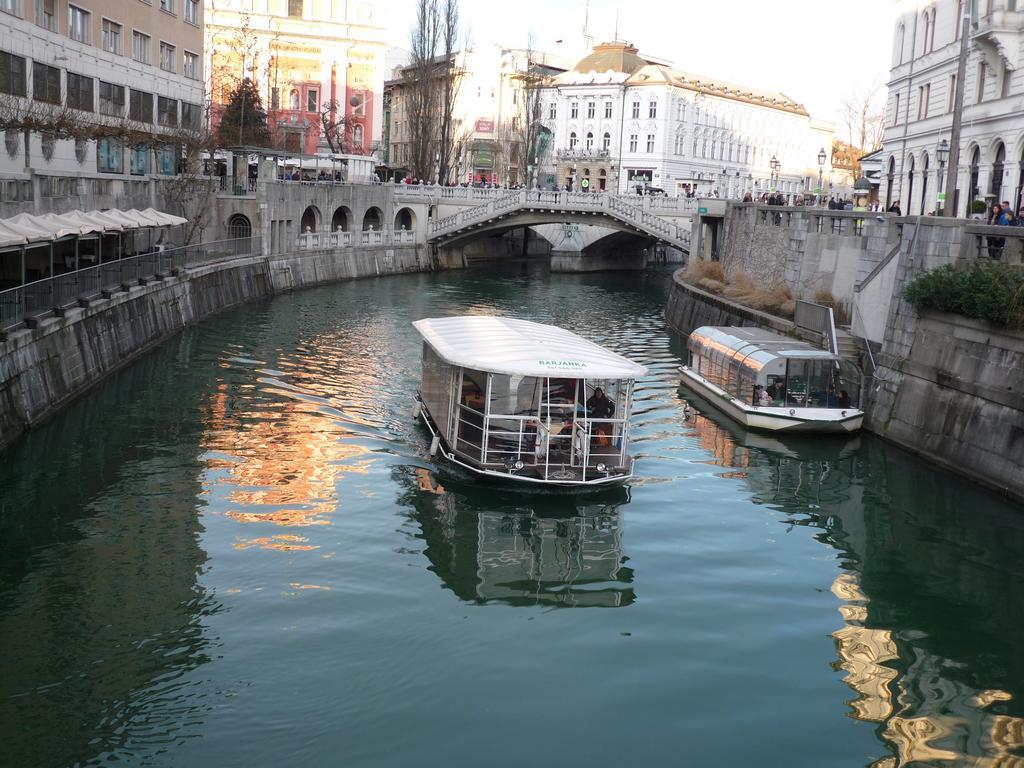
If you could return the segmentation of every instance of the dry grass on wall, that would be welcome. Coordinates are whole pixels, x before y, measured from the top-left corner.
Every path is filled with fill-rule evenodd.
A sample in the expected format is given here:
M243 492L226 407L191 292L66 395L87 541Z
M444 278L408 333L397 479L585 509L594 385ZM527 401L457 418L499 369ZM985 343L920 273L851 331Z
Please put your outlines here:
M745 306L779 316L792 318L795 308L795 298L787 285L781 284L766 289L756 286L753 281L746 273L739 271L727 276L719 262L694 259L689 262L684 273L686 282Z

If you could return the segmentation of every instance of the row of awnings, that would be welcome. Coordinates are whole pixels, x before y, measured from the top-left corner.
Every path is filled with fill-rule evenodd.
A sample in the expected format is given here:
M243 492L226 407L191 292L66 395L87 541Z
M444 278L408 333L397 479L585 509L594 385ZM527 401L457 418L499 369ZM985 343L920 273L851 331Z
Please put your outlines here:
M112 209L103 211L96 210L85 212L77 210L62 214L53 213L41 215L20 214L12 218L0 220L0 248L53 241L66 237L123 232L127 230L181 225L188 222L185 218L148 208L144 210L131 209L125 211Z

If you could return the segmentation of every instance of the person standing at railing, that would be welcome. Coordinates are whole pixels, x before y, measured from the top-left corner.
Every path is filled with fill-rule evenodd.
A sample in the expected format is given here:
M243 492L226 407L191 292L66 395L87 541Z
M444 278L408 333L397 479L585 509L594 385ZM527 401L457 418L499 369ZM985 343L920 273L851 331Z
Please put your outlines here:
M991 207L988 224L991 226L1009 226L1013 223L1008 214L999 203L993 203ZM986 237L990 259L1000 259L1005 245L1005 238L1001 237Z

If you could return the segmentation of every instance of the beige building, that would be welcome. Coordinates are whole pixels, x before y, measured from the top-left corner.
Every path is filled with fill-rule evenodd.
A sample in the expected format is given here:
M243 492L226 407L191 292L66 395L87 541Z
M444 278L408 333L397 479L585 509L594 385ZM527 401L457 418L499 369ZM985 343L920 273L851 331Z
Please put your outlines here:
M128 197L153 197L152 181L178 172L181 143L132 149L122 137L131 131L140 136L171 134L203 126L203 3L195 0L0 0L0 126L4 131L4 147L0 154L0 176L3 180L2 200L6 210L66 210L87 205L82 198L101 197L96 204L117 207Z

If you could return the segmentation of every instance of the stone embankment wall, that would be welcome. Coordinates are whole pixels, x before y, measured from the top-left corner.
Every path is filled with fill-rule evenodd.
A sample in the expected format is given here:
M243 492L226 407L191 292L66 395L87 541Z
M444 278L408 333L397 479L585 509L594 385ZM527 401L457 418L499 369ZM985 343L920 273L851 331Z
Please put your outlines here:
M683 270L679 270L674 274L666 309L666 321L672 329L685 337L697 328L705 325L718 326L756 326L768 328L784 335L794 335L797 327L790 321L748 308L685 283L682 278Z
M190 269L180 274L121 292L85 307L68 309L63 317L41 318L36 327L13 332L0 345L0 447L9 443L21 432L49 416L97 382L185 327L210 315L249 300L307 286L371 276L420 271L459 264L431 264L422 245L352 250L309 252L271 257L249 256Z

